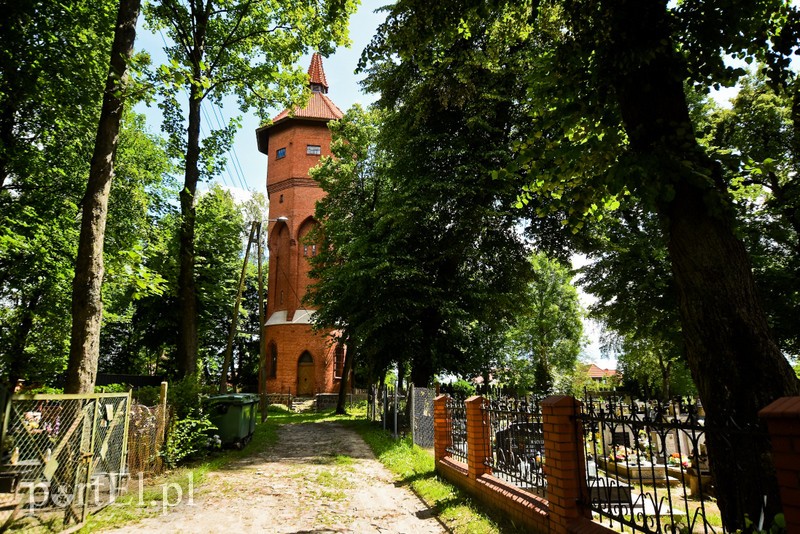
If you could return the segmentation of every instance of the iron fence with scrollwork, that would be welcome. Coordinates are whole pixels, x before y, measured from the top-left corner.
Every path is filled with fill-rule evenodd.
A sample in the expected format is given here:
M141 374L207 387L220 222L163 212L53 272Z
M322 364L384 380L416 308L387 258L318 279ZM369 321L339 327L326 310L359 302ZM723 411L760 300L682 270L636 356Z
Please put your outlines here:
M491 454L485 461L492 469L493 475L528 491L544 496L546 484L543 468L545 460L544 447L544 434L540 407L536 399L495 398L486 400L484 407L484 416L490 428Z
M583 430L586 449L587 494L584 498L595 515L610 526L622 526L641 532L724 532L714 497L715 490L710 473L705 443L707 433L727 431L706 426L701 406L686 399L667 402L624 400L612 397L603 399L586 398L578 420Z
M465 463L467 462L467 434L466 411L465 405L463 399L452 398L448 397L446 401L446 427L448 447L446 449L449 454L455 459Z

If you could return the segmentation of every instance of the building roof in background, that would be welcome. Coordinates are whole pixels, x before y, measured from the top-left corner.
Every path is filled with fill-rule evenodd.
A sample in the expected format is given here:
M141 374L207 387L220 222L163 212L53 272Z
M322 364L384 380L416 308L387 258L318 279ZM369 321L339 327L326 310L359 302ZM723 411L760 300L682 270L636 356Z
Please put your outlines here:
M595 364L590 364L587 369L588 375L592 378L602 378L607 377L616 376L617 374L616 370L604 369L600 368Z

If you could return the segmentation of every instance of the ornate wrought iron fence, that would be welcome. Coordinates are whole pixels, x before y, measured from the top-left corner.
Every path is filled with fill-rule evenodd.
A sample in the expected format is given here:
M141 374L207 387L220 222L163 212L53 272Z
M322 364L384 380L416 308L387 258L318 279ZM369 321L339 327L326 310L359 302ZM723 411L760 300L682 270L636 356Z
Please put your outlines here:
M706 432L720 430L707 428L695 402L675 401L665 403L586 398L584 402L583 413L579 418L585 436L587 485L589 494L584 497L594 513L611 526L622 525L641 532L723 532L718 509L712 498L714 493L705 444Z
M49 395L13 396L6 407L2 435L2 473L15 486L12 491L16 506L12 513L21 512L39 522L68 525L85 521L87 515L113 502L120 488L127 487L128 473L126 463L130 394L92 394L88 395Z
M491 467L493 475L521 488L544 496L546 484L543 468L545 462L543 425L539 403L534 399L495 398L487 400L484 406L485 419L490 428L491 456L486 459L486 464Z
M446 427L449 434L448 439L449 445L446 450L454 459L467 463L467 440L466 411L463 399L456 399L448 397L446 404L446 418L447 422Z

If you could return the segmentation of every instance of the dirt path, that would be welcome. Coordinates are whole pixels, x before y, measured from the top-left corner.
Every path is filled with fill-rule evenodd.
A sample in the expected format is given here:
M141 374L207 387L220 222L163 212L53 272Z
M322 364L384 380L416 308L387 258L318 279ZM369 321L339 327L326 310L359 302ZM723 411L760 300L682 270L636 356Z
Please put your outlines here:
M225 469L207 475L201 487L194 487L193 505L183 495L183 502L162 514L110 532L121 533L164 532L202 533L225 532L325 533L332 532L425 534L446 532L425 506L409 489L395 486L392 476L374 457L366 443L355 433L335 423L306 423L280 426L278 443L267 451L257 453L228 465Z

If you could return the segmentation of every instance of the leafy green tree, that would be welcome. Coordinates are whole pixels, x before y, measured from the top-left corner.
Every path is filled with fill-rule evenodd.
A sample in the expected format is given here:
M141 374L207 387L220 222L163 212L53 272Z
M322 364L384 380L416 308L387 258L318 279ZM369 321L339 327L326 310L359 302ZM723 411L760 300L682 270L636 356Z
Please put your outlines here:
M218 104L224 95L235 94L243 110L256 106L264 117L268 108L280 101L296 101L305 81L303 73L295 66L300 55L312 47L325 55L347 40L347 22L356 5L355 0L316 0L312 2L258 2L223 0L161 0L147 7L145 12L150 29L165 30L173 44L164 48L170 61L158 69L157 78L164 97L161 107L165 117L164 127L170 138L171 155L184 162L184 186L180 194L181 214L178 288L179 316L178 360L181 373L189 376L196 371L198 352L198 310L196 282L194 278L195 248L196 191L198 182L219 172L222 156L231 142L238 120L234 120L221 130L217 130L201 141L201 105L206 99ZM184 89L188 95L188 113L185 126L177 94Z
M165 326L162 315L148 316L146 320L140 320L149 303L157 304L160 314L172 309L174 271L176 248L170 246L171 222L176 219L170 201L176 193L176 185L170 175L172 168L161 140L145 131L145 116L128 112L125 116L115 163L115 176L109 201L109 218L106 231L105 256L106 271L103 290L104 313L100 344L99 372L130 374L154 374L161 369L160 349L148 350L144 340L150 338L161 344L167 343L175 329L174 320Z
M305 299L318 309L313 318L315 330L323 331L338 330L338 341L347 345L336 413L345 413L344 402L351 371L358 353L371 359L370 366L382 374L389 365L394 351L384 352L383 339L388 337L380 326L391 321L388 316L397 316L396 302L379 299L395 289L392 284L375 286L376 275L384 279L393 268L382 256L383 244L375 239L379 204L386 193L386 180L380 172L380 157L376 152L376 142L381 115L354 105L340 120L329 123L332 134L331 150L334 157L324 159L311 173L326 193L325 197L317 203L316 217L322 224L310 234L309 239L322 242L317 256L311 258L313 284L309 288Z
M476 174L475 168L498 156L493 150L477 154L471 148L490 141L493 125L466 124L463 113L440 110L423 119L410 111L418 102L413 102L408 109L384 110L380 130L371 149L369 130L344 125L346 144L333 143L334 151L344 149L340 157L316 173L328 195L320 205L325 211L318 213L324 237L332 243L329 259L324 251L313 275L321 281L313 288L322 319L327 305L336 311L327 323L343 330L378 376L394 363L402 368L410 362L412 383L427 384L437 372L480 373L488 367L489 339L499 341L508 319L516 288L523 288L529 270L524 260L524 247L511 230L515 220L506 209L514 197L490 194L474 183L489 176ZM347 121L358 120L356 111Z
M770 324L779 345L786 354L797 355L800 348L796 310L800 293L800 182L796 176L800 159L800 131L792 110L794 95L786 89L769 84L763 74L759 72L742 80L742 86L730 109L711 108L700 128L704 142L723 163L738 213L738 230L743 237L753 263L754 273Z
M3 39L0 45L0 303L0 352L2 356L2 374L12 387L20 377L36 382L51 379L63 370L68 343L70 290L77 237L75 218L84 187L100 109L102 82L108 70L108 53L113 33L116 2L72 2L67 5L50 2L22 1L5 4L0 29Z
M202 348L200 354L205 370L215 374L210 379L215 382L222 367L222 359L230 327L232 310L242 264L245 223L242 212L230 193L216 184L199 198L197 209L196 259L195 268L198 295L199 337Z
M515 324L509 332L507 349L501 380L518 389L542 395L550 394L554 390L556 374L568 374L576 366L583 342L582 310L576 288L571 283L572 274L568 268L541 252L533 255L530 260L533 272L533 280L529 283L526 293L520 297Z
M540 216L556 210L575 233L590 221L611 214L628 194L638 199L645 210L655 213L664 230L689 366L706 410L708 424L723 427L759 426L758 411L777 397L800 393L800 385L770 334L767 319L758 298L745 247L734 231L735 212L721 167L698 142L687 102L685 83L707 86L733 83L743 71L724 65L724 54L765 59L778 75L797 45L796 11L788 3L771 0L723 2L712 0L680 3L594 0L567 0L542 3L472 2L467 5L442 2L432 5L414 0L395 2L366 59L395 56L399 71L414 65L411 74L430 82L430 91L453 108L458 102L446 81L449 76L491 93L496 88L480 84L481 69L441 51L466 50L474 54L473 41L496 53L486 65L516 72L529 89L519 104L529 117L517 146L517 168L524 183L520 204L531 201ZM724 522L731 529L742 526L744 514L759 515L767 494L767 516L776 514L780 501L765 440L756 436L728 441L711 435L708 444ZM497 177L504 184L506 172L497 172ZM502 24L513 18L515 25Z
M522 93L516 73L493 67L491 59L494 50L485 50L479 36L451 49L435 43L425 43L403 62L394 62L394 35L388 34L385 41L379 41L371 53L380 60L370 67L367 87L382 94L378 104L386 113L378 143L386 158L386 172L392 184L383 204L380 227L386 232L382 239L397 275L393 282L401 293L403 316L411 326L397 325L409 340L400 346L410 354L412 383L427 384L437 372L446 371L467 375L481 374L493 367L506 330L513 317L516 295L523 293L530 276L526 247L516 229L521 213L512 211L517 191L513 181L493 178L490 171L510 162L508 146L520 133L511 126L522 109L515 104ZM449 66L429 79L424 74L424 59L445 58ZM461 77L460 69L472 68L470 78Z

